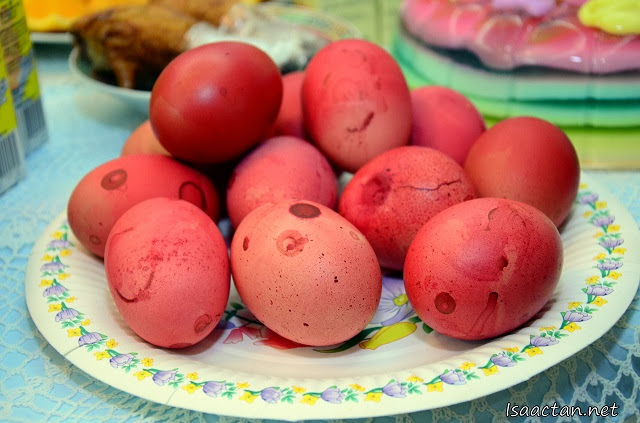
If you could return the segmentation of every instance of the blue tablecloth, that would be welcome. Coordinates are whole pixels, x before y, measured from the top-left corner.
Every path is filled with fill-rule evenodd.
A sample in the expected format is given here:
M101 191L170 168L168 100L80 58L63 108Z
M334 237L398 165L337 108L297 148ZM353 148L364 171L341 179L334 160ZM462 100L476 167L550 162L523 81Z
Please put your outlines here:
M238 419L205 414L164 406L135 397L115 389L89 376L65 360L41 335L31 319L25 303L24 285L25 269L32 246L45 228L64 208L72 189L84 174L101 163L118 156L126 136L146 118L126 104L108 95L95 91L72 76L67 65L69 46L45 45L37 47L38 70L50 136L49 141L27 158L28 176L0 197L0 421L92 421L96 422L135 421L234 421ZM619 415L614 421L624 421L627 417L640 415L640 322L639 299L637 293L631 306L614 328L588 348L544 372L505 391L451 407L398 416L375 419L381 421L475 421L504 420L507 402L532 405L552 404L581 406L586 410L589 405L617 404ZM591 171L630 211L636 221L640 223L640 171L615 172Z

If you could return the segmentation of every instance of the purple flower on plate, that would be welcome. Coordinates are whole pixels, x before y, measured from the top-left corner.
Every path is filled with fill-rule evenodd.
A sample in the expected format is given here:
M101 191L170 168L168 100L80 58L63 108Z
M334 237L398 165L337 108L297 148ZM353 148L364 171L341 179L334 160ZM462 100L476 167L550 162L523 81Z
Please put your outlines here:
M530 343L532 345L535 347L544 347L554 345L558 343L558 340L554 337L549 337L535 336L531 338Z
M60 262L50 262L42 265L41 270L42 272L51 273L56 273L61 271L64 269L64 265Z
M222 330L232 329L236 327L237 326L233 323L229 321L221 319L217 324L215 328L215 329Z
M53 285L53 286L46 288L43 293L43 297L54 296L58 296L68 291L64 286L60 285Z
M78 345L81 346L93 344L98 342L102 340L103 339L101 334L96 332L91 332L91 333L83 335L78 339Z
M613 292L613 289L605 287L591 285L587 287L585 292L589 295L598 296L604 296L608 295Z
M64 249L70 247L71 243L67 240L56 239L51 241L50 241L48 245L48 248L53 249Z
M413 310L406 294L403 279L386 275L382 278L382 290L380 302L377 310L371 322L373 324L380 324L383 326L390 326L407 318L413 314Z
M525 0L492 0L492 7L497 10L512 9L518 9L524 11L530 15L538 17L546 14L553 10L556 5L555 0L539 0L535 1Z
M599 199L599 195L596 193L591 193L579 197L579 203L583 205L594 204Z
M132 354L120 354L111 358L110 360L110 364L113 368L117 368L128 365L129 364L133 361L134 357Z
M386 395L395 398L402 398L406 397L407 390L406 387L397 382L391 382L382 388L382 392Z
M491 361L496 365L502 367L512 367L516 365L516 362L504 352L501 353L496 355L491 358Z
M202 389L205 394L211 397L215 398L219 396L225 388L226 387L225 383L210 381L205 384Z
M596 267L601 270L603 271L607 271L616 270L622 267L623 263L619 261L611 260L604 260L604 261L597 263Z
M325 402L328 402L334 404L339 404L343 401L344 397L344 395L339 389L335 388L329 388L322 392L321 397Z
M80 313L76 310L71 308L68 308L57 313L55 317L55 321L58 322L75 318Z
M608 250L612 250L621 245L624 243L624 239L620 238L607 238L602 240L599 244L603 247Z
M261 399L266 402L272 404L276 404L280 399L282 395L280 391L277 389L270 387L263 389L260 394Z
M615 220L615 216L611 216L603 215L602 216L598 216L592 219L591 223L596 226L599 227L606 227L612 224Z
M444 373L440 375L440 380L445 383L451 385L461 385L466 384L466 379L463 373L454 371L450 371Z
M562 319L568 322L582 322L591 319L592 317L591 315L583 312L571 311L566 311Z
M157 385L162 386L173 381L175 378L177 372L174 370L170 371L160 371L154 374L152 379Z

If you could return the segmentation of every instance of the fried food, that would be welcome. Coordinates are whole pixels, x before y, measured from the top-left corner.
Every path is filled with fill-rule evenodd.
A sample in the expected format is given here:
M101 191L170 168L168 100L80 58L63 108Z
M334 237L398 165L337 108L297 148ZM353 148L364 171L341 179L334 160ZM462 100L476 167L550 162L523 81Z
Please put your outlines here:
M140 6L126 6L110 9L81 18L75 22L71 29L76 45L80 47L81 53L91 61L95 71L113 72L119 87L136 88L137 82L143 79L154 79L169 62L186 49L184 33L197 22L195 18L173 9L156 4L148 4Z

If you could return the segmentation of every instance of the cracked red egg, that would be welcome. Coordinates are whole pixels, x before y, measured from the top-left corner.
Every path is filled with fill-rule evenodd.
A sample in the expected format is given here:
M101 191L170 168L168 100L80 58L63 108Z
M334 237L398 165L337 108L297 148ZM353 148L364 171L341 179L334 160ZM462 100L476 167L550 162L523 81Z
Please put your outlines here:
M417 146L403 146L384 152L360 168L346 186L339 200L339 213L356 226L367 238L376 252L382 267L397 270L402 269L407 251L413 239L422 226L432 217L446 208L458 203L475 198L474 188L462 167L446 154L432 148Z
M212 220L217 220L219 213L219 200L215 188L205 175L166 156L155 154L136 154L123 156L105 163L95 168L82 178L73 191L68 202L67 211L70 228L83 246L96 255L103 257L106 240L113 225L120 216L135 204L154 197L164 197L179 198L190 202L201 208Z
M547 216L532 206L511 200L491 198L482 198L454 205L435 216L420 230L410 247L405 261L404 278L407 295L415 311L424 322L440 333L463 340L476 340L496 337L518 328L538 313L550 299L559 280L563 261L562 241L555 225Z
M273 204L263 205L247 215L236 230L231 246L231 265L233 280L243 302L264 325L285 338L301 344L317 346L333 345L347 340L359 333L373 319L379 303L382 287L381 270L373 250L361 232L337 213L326 207L310 201L286 200Z
M168 348L181 348L193 345L205 338L215 327L224 312L229 295L230 281L228 253L223 237L215 224L202 210L190 203L179 199L154 198L135 205L120 217L114 225L106 244L105 255L105 269L111 295L125 323L139 336L153 345Z

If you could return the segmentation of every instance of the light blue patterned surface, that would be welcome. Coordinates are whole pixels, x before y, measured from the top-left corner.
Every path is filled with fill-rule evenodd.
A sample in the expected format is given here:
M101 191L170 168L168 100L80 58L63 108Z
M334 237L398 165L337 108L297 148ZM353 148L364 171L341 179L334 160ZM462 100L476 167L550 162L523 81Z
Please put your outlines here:
M87 375L67 361L43 339L29 316L24 297L24 274L31 248L44 229L65 206L72 189L82 176L96 166L117 156L126 137L145 117L112 97L93 91L72 78L67 67L68 48L45 45L37 49L38 66L50 136L49 142L27 158L28 177L0 197L0 421L78 421L111 422L168 421L210 422L242 420L205 414L159 405L121 392ZM509 389L480 399L450 407L417 413L375 419L376 422L473 421L503 421L506 402L534 405L550 404L587 406L617 403L620 407L620 417L611 421L637 421L640 404L640 325L639 299L637 293L631 307L613 329L591 346L547 371ZM640 171L634 172L588 172L600 181L630 210L636 222L640 222Z

